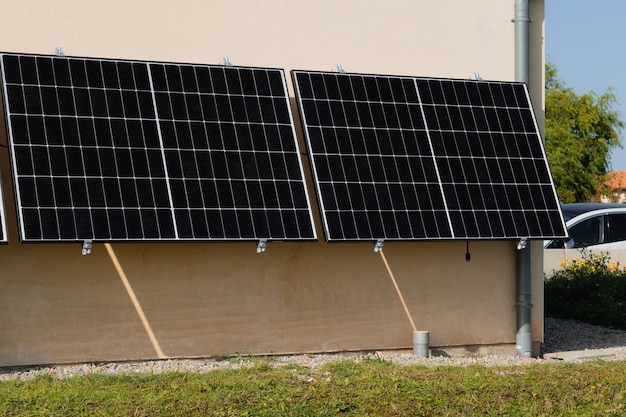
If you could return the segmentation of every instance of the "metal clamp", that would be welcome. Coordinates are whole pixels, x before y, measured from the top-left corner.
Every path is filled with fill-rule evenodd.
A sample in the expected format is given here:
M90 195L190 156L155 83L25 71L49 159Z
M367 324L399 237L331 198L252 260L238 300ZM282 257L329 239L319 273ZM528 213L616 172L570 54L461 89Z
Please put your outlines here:
M524 23L525 22L532 23L534 19L526 17L520 18L514 17L516 18L511 18L510 22L511 21L513 23L520 22Z
M519 240L517 244L517 250L522 250L526 248L528 243L526 238L523 238Z
M258 242L257 247L257 253L261 253L265 252L267 243L267 241L266 239L262 239Z
M383 250L384 242L384 240L382 239L378 239L374 247L374 251L377 252L379 252Z
M91 254L92 248L92 240L90 239L86 239L88 240L83 241L82 250L82 255L87 255Z
M335 72L342 73L346 73L346 72L342 66L341 64L337 64L333 67L333 71Z
M61 57L64 57L65 55L61 47L55 47L54 51L54 55Z
M220 60L220 65L227 66L233 66L229 59L229 57L223 57L221 61Z

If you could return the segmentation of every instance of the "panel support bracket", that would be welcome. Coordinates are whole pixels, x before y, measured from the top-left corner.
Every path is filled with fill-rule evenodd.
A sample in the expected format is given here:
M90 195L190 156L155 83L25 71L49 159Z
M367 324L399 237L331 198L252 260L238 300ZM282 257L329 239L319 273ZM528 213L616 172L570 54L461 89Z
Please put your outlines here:
M54 55L61 57L65 57L65 55L61 47L55 47L54 50Z
M333 67L333 71L339 73L346 73L346 72L342 66L341 64L337 64Z
M266 239L262 239L258 242L257 247L257 253L261 253L265 252L267 243L267 241Z
M221 61L220 60L220 65L227 66L233 66L231 62L230 61L229 57L223 57Z
M377 252L381 252L383 248L384 244L384 240L382 239L378 239L374 247L374 251Z
M522 238L518 241L517 246L517 251L522 250L526 248L528 242L526 238Z
M474 72L471 77L472 80L479 81L484 81L484 79L480 76L479 72Z
M87 255L91 254L92 248L92 240L90 239L86 239L88 240L83 241L82 250L82 255Z

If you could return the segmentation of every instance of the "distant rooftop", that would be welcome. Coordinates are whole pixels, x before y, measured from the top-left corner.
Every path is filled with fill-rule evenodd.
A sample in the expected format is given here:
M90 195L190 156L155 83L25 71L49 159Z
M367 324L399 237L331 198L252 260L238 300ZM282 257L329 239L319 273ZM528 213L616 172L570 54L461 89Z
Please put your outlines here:
M618 171L613 171L607 174L607 181L604 183L613 190L618 189L626 189L626 170L622 170Z

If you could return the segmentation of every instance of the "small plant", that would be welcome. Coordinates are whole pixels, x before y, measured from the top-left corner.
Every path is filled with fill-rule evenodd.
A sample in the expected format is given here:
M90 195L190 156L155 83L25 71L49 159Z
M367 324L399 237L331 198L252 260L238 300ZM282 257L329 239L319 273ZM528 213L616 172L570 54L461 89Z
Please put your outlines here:
M626 330L626 269L620 267L619 262L612 262L607 253L594 253L582 248L580 257L573 260L566 259L561 264L562 268L545 278L545 310L546 316L557 318L572 319L594 324L609 326Z

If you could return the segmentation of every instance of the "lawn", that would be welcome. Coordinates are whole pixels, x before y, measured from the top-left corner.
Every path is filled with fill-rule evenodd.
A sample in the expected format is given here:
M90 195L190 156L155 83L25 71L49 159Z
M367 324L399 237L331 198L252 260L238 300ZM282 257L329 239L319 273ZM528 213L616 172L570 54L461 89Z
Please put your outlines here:
M11 416L306 416L522 416L552 415L557 416L620 416L626 414L626 361L573 364L558 363L503 367L469 366L404 366L380 359L368 359L358 363L349 360L333 362L314 370L293 365L274 367L271 359L255 359L251 368L217 370L206 374L176 372L150 375L122 376L91 375L60 379L44 376L30 380L0 382L0 415Z

